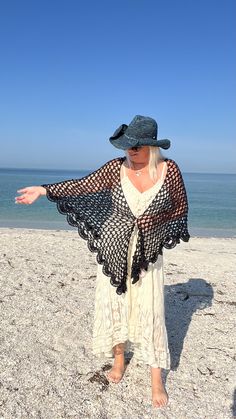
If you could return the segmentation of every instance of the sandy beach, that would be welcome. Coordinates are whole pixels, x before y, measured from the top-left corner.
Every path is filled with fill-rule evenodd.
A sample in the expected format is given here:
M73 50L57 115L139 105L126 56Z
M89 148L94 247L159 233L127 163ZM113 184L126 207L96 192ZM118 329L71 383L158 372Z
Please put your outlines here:
M236 287L235 272L236 238L209 238L191 237L188 243L182 242L170 250L164 249L165 293L165 303L166 323L171 354L171 369L162 371L170 401L165 408L153 408L151 402L150 366L138 364L131 358L123 379L119 384L108 383L103 372L111 366L112 359L98 359L93 356L91 349L96 278L96 255L89 252L86 242L78 236L78 231L1 228L0 312L1 316L0 343L0 419L28 418L57 419L64 418L139 419L143 418L194 419L227 419L236 416L234 404L236 399L235 380L236 346L235 331Z

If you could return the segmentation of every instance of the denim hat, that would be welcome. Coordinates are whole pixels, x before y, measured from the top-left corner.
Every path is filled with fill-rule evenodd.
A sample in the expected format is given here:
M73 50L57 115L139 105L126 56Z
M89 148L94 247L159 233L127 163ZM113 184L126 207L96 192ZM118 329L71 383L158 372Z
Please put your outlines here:
M145 145L156 146L160 147L164 149L168 149L171 143L170 140L166 139L157 140L158 126L156 121L152 118L139 115L136 115L130 123L129 125L123 124L119 126L109 140L114 147L125 150L129 148Z

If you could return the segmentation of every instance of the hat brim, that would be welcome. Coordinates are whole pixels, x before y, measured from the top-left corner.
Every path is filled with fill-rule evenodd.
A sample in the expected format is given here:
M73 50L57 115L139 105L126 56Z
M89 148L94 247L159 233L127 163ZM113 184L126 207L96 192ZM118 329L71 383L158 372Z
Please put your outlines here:
M134 147L148 145L158 147L160 147L164 149L168 149L169 148L171 144L170 140L166 139L157 140L153 140L149 138L145 139L142 139L142 144L140 144L140 140L130 140L124 135L123 135L116 139L109 138L110 143L116 148L124 150Z
M138 140L130 140L123 135L116 139L109 138L110 143L115 147L119 149L125 150L136 146L140 143L139 142Z

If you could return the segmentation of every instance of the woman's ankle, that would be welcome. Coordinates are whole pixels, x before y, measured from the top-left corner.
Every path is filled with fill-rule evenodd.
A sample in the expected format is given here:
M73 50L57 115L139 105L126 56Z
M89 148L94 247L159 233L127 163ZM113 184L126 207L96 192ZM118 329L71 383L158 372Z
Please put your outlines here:
M124 343L122 343L115 345L113 348L113 352L115 357L120 355L123 356L124 356Z
M159 375L161 375L162 369L161 367L150 367L151 369L152 374Z

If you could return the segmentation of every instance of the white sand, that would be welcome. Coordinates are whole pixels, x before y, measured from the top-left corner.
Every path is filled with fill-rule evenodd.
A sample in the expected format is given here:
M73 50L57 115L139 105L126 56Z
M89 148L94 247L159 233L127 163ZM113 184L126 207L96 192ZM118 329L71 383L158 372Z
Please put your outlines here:
M171 357L171 370L163 371L163 375L169 395L169 404L162 409L152 408L151 399L150 367L137 365L132 359L120 384L107 383L103 372L112 361L95 359L91 351L96 270L96 255L89 252L86 242L78 236L78 231L1 228L0 312L1 316L0 343L0 418L8 419L29 418L55 419L64 418L126 418L215 419L233 418L233 401L235 397L235 324L236 314L235 281L236 239L226 238L203 238L191 237L188 243L181 242L172 250L164 249L165 295L166 321Z

